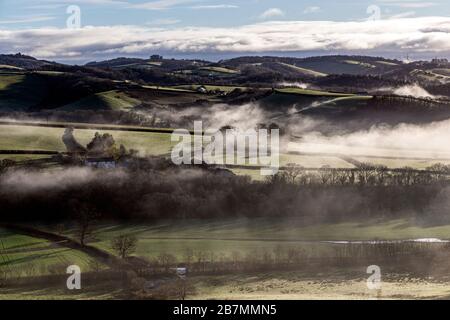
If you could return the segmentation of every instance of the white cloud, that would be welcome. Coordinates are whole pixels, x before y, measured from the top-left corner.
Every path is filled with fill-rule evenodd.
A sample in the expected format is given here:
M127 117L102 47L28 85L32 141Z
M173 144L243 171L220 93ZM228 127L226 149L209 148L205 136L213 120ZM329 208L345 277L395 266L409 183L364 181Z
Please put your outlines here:
M322 9L318 6L310 6L306 8L305 8L303 12L304 14L308 14L320 12L321 10Z
M182 21L177 19L173 19L167 18L169 19L158 19L147 22L146 25L153 26L162 26L173 25L181 22Z
M416 12L414 11L407 11L409 12L405 12L393 15L388 18L390 19L399 19L412 17L416 15Z
M220 4L218 5L200 5L190 7L193 9L235 9L240 7L235 5Z
M129 7L132 8L138 9L153 10L162 10L167 9L181 5L202 1L203 0L158 0L156 1L148 2L136 4L130 4Z
M193 27L159 28L130 26L84 27L78 30L47 28L20 30L0 29L0 52L22 52L42 58L57 60L78 59L98 59L123 55L146 55L153 52L188 53L198 54L211 53L316 52L320 51L329 52L386 53L402 55L406 52L413 54L426 53L446 55L450 54L450 17L418 17L417 18L389 19L374 21L346 21L342 22L324 21L273 21L237 27L221 28Z
M277 17L284 16L284 12L281 9L277 8L270 8L261 14L260 17L261 19L265 19Z

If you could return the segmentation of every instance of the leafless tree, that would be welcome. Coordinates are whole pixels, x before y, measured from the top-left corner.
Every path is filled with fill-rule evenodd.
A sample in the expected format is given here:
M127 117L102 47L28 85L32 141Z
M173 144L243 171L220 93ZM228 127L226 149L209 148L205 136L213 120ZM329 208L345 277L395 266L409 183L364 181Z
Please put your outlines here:
M293 184L296 183L297 178L301 175L303 171L303 167L295 164L288 164L284 170L284 173L285 177L288 182Z
M72 208L74 212L74 216L76 221L78 225L79 241L82 246L84 246L87 238L92 232L92 226L94 222L98 219L100 215L94 206L87 204L82 203L79 201L73 201L72 204Z
M137 245L138 241L136 237L128 235L121 235L111 240L111 248L123 259L127 258L129 256L135 252Z

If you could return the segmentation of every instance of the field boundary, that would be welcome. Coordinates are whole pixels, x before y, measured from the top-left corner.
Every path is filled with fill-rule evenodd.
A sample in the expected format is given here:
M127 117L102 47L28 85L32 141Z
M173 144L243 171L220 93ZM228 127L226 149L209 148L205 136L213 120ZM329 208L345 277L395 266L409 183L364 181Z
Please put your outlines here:
M0 125L19 126L41 127L56 128L66 128L71 127L75 129L84 130L96 130L119 131L139 132L154 133L162 133L169 134L173 133L174 129L164 128L133 127L119 126L104 125L100 124L68 123L55 123L33 122L20 122L0 121ZM193 131L188 131L192 134L193 134Z

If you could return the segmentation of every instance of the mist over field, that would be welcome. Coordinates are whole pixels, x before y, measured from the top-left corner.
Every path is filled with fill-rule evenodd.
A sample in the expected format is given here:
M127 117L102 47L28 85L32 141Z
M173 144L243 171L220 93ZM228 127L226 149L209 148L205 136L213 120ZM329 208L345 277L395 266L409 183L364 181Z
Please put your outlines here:
M450 158L450 146L448 142L450 138L450 120L446 120L423 125L401 124L394 126L389 126L385 125L375 126L365 130L338 135L324 135L320 133L303 133L301 137L301 142L291 144L290 147L301 150L305 152L315 152L351 154L386 155L396 156L397 155L406 155L420 157Z

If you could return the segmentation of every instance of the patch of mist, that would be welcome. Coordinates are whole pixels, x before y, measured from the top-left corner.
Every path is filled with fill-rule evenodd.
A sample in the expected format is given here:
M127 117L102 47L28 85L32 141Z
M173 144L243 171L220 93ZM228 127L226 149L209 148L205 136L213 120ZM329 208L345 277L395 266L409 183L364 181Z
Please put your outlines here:
M300 88L301 89L307 89L311 86L309 84L301 82L281 82L277 84L277 86L282 87Z
M261 108L255 103L248 103L239 106L235 106L226 104L216 104L210 107L199 106L180 109L168 108L157 108L147 111L147 114L151 115L156 118L156 122L165 123L172 128L192 129L194 121L203 121L203 129L219 129L225 126L230 126L240 130L254 129L258 124L263 123L270 118L268 113Z
M387 125L374 126L367 130L362 130L350 133L330 136L326 136L318 132L305 133L302 127L299 130L303 131L301 143L290 143L288 149L292 151L297 151L315 153L335 153L353 155L360 154L378 156L401 156L439 158L450 158L450 145L447 143L450 138L450 120L445 120L424 125L402 124L394 126L385 126Z
M414 85L409 85L400 87L394 90L394 94L402 96L411 96L417 98L428 98L435 99L436 97L417 84L412 84Z
M0 182L0 188L5 190L14 191L18 193L24 193L41 191L46 190L62 190L68 187L86 184L94 181L100 178L106 181L110 179L117 179L126 177L126 173L121 170L110 171L106 173L103 171L97 171L90 168L76 167L71 168L66 168L63 170L46 170L32 171L23 169L10 171L2 176Z
M407 85L399 87L385 87L377 89L374 91L386 94L394 94L400 96L419 98L423 98L436 99L440 97L431 94L426 90L424 88L417 84L413 84L411 85Z

